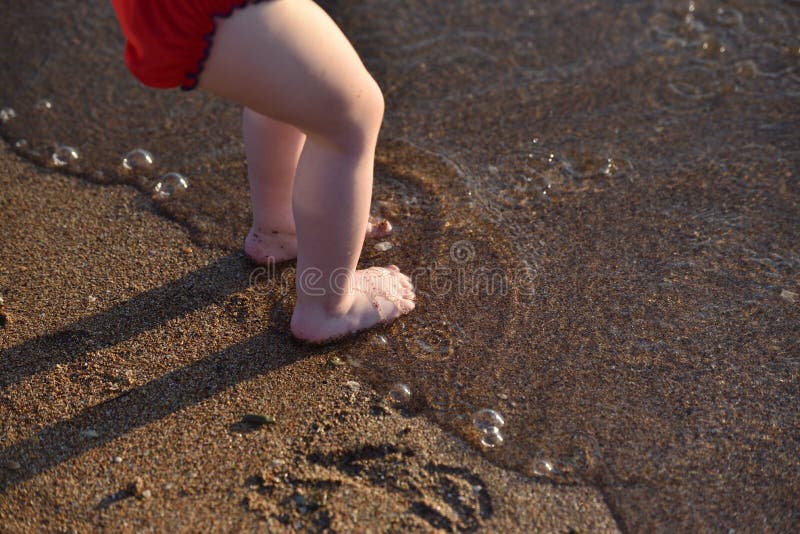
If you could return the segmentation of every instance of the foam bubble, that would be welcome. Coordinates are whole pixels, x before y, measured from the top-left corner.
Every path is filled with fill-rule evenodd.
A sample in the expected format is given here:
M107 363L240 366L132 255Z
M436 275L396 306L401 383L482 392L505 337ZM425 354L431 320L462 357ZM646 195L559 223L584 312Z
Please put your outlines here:
M541 458L537 459L533 467L533 471L535 475L547 477L552 475L557 472L556 468L552 462L546 459Z
M495 427L492 427L482 432L481 439L481 445L487 448L494 448L500 446L504 443L504 439L499 428Z
M789 72L792 68L792 61L782 50L777 47L770 44L761 44L755 46L752 50L753 59L757 67L757 74L761 76L770 77L779 77Z
M453 343L446 333L431 326L425 330L416 332L416 345L421 354L437 358L441 357L443 358L451 356L453 352Z
M51 157L51 160L54 165L58 167L65 167L71 165L80 158L79 152L75 148L65 145L61 145L55 149Z
M48 111L52 110L53 106L52 102L47 99L41 99L36 102L34 107L38 111Z
M155 195L160 198L168 198L185 192L189 186L188 180L182 175L176 172L171 172L162 176L155 186L154 191Z
M0 122L4 123L8 122L16 117L16 113L14 109L10 107L5 107L0 110Z
M154 162L154 158L150 152L141 148L137 148L127 153L123 158L122 163L123 168L129 171L139 170L151 168Z
M732 27L736 26L741 27L743 22L743 17L740 11L733 8L725 7L720 7L716 10L715 19L721 26Z
M753 60L746 60L738 62L735 66L735 71L738 76L744 79L752 79L756 76L758 72L758 68Z
M370 342L373 347L382 349L388 347L388 340L385 335L379 334L375 334L370 338Z
M393 403L398 404L398 405L407 403L411 399L412 393L410 387L402 383L398 383L393 385L389 392L389 396Z
M674 93L682 97L694 100L708 99L717 95L719 91L719 80L716 74L712 71L703 67L697 66L690 66L679 69L670 76L668 86Z
M505 420L499 412L491 409L482 409L472 413L472 421L474 426L480 431L489 431L494 428L502 428L505 424Z

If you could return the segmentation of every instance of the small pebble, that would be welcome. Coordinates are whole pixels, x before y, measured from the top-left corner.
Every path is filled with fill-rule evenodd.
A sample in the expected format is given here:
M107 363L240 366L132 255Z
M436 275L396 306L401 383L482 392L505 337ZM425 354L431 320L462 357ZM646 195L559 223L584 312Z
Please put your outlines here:
M783 299L787 301L787 302L794 303L797 301L798 295L797 293L792 291L787 290L783 289L785 290L782 290L780 295Z
M283 467L284 466L286 462L284 460L280 459L276 459L272 460L271 465L274 469L278 469Z
M370 406L370 413L375 416L385 416L391 413L387 406L380 404L375 403Z
M336 356L332 356L329 360L328 363L333 366L337 367L345 365L345 362L340 357Z
M139 499L146 498L144 497L145 487L145 483L141 477L135 477L133 481L129 484L127 490L130 494Z
M242 419L243 423L256 426L260 426L274 424L275 420L270 416L255 414L245 414Z
M393 244L392 243L387 241L383 241L378 243L374 245L375 250L379 251L380 252L384 252L389 250L393 248Z
M349 381L344 384L345 387L349 389L353 392L357 392L360 388L360 384L356 381Z
M11 460L4 463L3 466L6 469L12 471L17 471L21 469L21 464L15 461Z
M182 249L183 253L187 255L191 255L193 253L193 249L189 247L183 247Z
M93 439L99 437L99 433L96 431L92 429L87 429L80 432L80 436L84 438L91 439Z
M122 462L122 458L118 456L114 456L116 457L113 457L112 462L117 464Z
M141 491L141 498L143 499L147 499L151 498L152 494L150 490L148 489Z

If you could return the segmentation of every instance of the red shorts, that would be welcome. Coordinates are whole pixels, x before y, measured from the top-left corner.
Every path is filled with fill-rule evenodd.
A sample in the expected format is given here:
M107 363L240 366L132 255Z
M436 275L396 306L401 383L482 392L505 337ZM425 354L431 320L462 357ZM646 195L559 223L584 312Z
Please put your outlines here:
M237 9L259 0L111 0L126 39L125 62L130 71L145 85L158 88L171 88L179 86L185 90L195 89L204 63L208 56L216 27L215 18L228 16Z

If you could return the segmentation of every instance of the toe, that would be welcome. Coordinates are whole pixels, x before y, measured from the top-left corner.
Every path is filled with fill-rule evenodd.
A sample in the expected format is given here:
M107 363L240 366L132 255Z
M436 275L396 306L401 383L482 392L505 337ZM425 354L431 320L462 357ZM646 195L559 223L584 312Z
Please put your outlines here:
M375 296L376 310L378 310L380 318L380 322L388 322L393 320L400 316L403 312L400 306L396 301L383 296Z
M414 310L415 304L413 300L409 299L400 299L396 304L398 310L401 315L407 314Z
M413 293L413 284L410 280L406 279L402 279L401 278L400 283L401 292L405 294L410 292Z

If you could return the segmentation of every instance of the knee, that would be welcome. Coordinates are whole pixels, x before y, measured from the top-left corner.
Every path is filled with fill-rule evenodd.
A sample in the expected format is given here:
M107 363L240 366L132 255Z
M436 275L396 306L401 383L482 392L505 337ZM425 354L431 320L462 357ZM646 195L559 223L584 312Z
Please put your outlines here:
M371 77L369 82L359 97L364 99L363 107L364 105L365 122L371 125L377 130L380 128L383 118L385 109L385 103L383 93L377 83Z
M337 126L330 140L336 145L344 149L353 149L374 148L383 118L385 105L383 95L379 86L370 76L367 80L359 85L352 95L338 106L342 113L337 121Z

